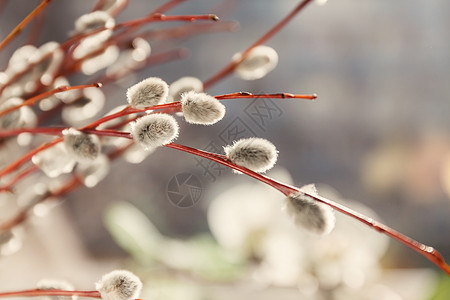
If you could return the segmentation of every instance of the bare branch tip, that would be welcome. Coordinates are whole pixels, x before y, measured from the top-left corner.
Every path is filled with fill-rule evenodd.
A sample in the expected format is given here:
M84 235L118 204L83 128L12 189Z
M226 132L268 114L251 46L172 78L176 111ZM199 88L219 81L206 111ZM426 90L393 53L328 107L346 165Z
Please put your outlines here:
M214 14L210 14L209 17L210 19L216 22L220 20L218 16Z

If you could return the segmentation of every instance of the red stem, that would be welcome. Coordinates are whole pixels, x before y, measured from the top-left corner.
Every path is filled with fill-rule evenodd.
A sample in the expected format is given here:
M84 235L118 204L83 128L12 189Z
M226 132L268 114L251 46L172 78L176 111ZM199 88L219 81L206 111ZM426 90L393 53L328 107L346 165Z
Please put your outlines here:
M296 15L309 3L313 0L304 0L296 7L284 18L271 29L250 46L245 50L241 53L240 59L232 61L220 71L204 82L204 89L206 90L216 83L220 80L229 75L248 55L253 48L259 45L263 44L272 37L279 31Z
M219 100L231 99L246 98L277 98L275 99L293 98L300 99L313 100L317 98L317 94L307 95L303 95L287 93L264 94L254 94L247 92L235 92L237 93L233 93L215 96L214 97Z
M203 24L197 23L189 24L185 24L173 28L163 29L157 30L145 31L137 35L138 36L145 39L155 39L162 40L167 39L184 38L189 37L195 35L207 33L229 31L235 31L238 26L238 23L234 21L223 21L223 22Z
M39 39L40 34L42 30L46 16L46 12L45 10L36 16L33 24L30 29L27 39L26 44L31 45L36 45Z
M450 267L445 261L442 255L432 247L419 242L387 226L349 208L323 197L305 193L310 197L317 201L325 204L340 212L349 216L379 232L384 234L402 243L422 255L450 276ZM289 197L292 193L297 193L299 189L276 181L266 176L257 173L243 167L238 166L229 161L225 156L207 152L197 149L173 143L171 143L164 146L196 155L216 162L245 174L271 186L279 191Z
M34 172L38 170L38 168L36 165L32 165L21 172L19 173L6 184L4 186L0 187L0 192L3 191L12 192L12 186L14 185L23 178Z
M323 197L305 193L310 197L317 201L325 204L340 212L349 216L379 232L385 234L409 247L429 260L449 275L450 275L450 267L445 261L442 255L432 247L428 246L400 233L393 229L345 206ZM226 156L204 151L175 143L169 143L164 146L205 158L223 165L245 174L258 180L276 189L288 197L291 195L300 191L298 188L284 184L264 175L257 173L246 168L232 163ZM102 136L111 136L132 139L128 132L122 132L114 130L104 130L86 129L85 132ZM52 141L59 141L61 138ZM21 214L21 219L25 218Z
M63 140L63 139L64 138L60 137L55 139L48 143L42 145L34 149L29 152L0 171L0 178L7 174L8 174L21 166L34 156L36 154L57 144Z
M22 223L27 219L28 215L28 211L35 205L42 201L43 201L49 197L53 197L55 199L72 191L81 185L81 181L76 175L72 175L71 181L69 181L62 187L58 190L54 192L50 192L43 196L40 200L35 202L31 205L24 208L20 211L11 219L4 223L0 224L0 230L9 230L14 227ZM134 144L132 141L131 143L123 147L114 150L107 154L110 160L114 160L118 157L132 145Z
M129 27L135 27L147 23L156 22L175 21L190 22L198 20L208 20L217 21L219 20L217 16L212 14L202 15L184 15L168 16L160 14L154 14L146 17L117 24L112 28L107 28L105 27L94 30L87 33L75 35L61 45L61 48L65 49L77 43L84 38L94 35L105 30L116 30Z
M76 90L88 88L93 87L99 88L102 87L102 83L95 83L91 84L74 86L61 86L49 91L40 94L26 100L22 103L18 105L11 107L0 112L0 117L5 115L24 106L30 106L35 104L35 103L52 95L63 92L72 90Z
M43 9L52 1L50 0L42 0L42 2L29 14L9 33L7 37L0 42L0 51L10 42L16 37L31 20Z
M244 167L239 166L231 162L226 156L204 151L186 146L173 143L169 143L164 146L175 149L202 157L208 159L245 174L258 180L268 185L273 187L278 190L282 193L287 196L293 193L298 192L298 189L274 180L264 175L255 172L248 169Z
M151 22L160 21L177 21L190 22L198 20L208 20L217 21L220 19L216 15L212 14L202 15L186 15L168 16L161 14L154 14L140 19L138 19L124 22L115 26L114 30L126 27L131 27Z
M101 294L97 291L71 291L55 289L33 289L31 290L16 291L10 292L6 292L0 293L0 297L26 297L47 296L76 296L94 298L101 298Z
M163 4L159 7L150 13L149 16L150 16L157 13L164 13L183 2L188 1L186 0L171 0Z

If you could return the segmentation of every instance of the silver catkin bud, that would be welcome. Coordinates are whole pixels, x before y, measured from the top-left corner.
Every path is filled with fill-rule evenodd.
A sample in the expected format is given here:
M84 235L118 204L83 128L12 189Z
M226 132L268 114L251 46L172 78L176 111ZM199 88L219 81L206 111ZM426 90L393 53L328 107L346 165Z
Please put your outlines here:
M301 188L300 191L289 196L286 201L286 212L290 215L297 226L315 234L324 235L332 231L335 225L335 217L333 209L325 204L318 201L311 197L310 195L316 196L318 195L314 185L308 185Z
M233 142L235 144L224 147L224 150L229 160L236 164L247 168L255 172L264 172L272 168L275 164L277 159L278 153L275 146L272 143L265 139L259 138L248 138Z
M185 92L181 97L182 111L185 119L188 123L195 124L206 125L210 125L214 124L219 121L224 117L225 113L225 107L220 101L213 97L209 95L204 93L200 93L193 91Z
M142 284L139 278L131 272L123 270L116 270L111 272L104 275L96 284L96 290L99 291L103 300L129 300L138 298L142 288Z
M169 88L166 82L159 78L155 77L150 77L130 87L127 91L126 95L129 103L131 107L139 109L156 105L160 104L165 102L168 96L169 92Z
M88 134L79 131L73 128L70 128L63 131L64 140L64 144L68 153L72 155L75 160L79 162L89 162L95 160L98 156L101 148L99 139L96 135Z
M142 117L131 123L131 134L135 142L141 145L145 149L151 149L155 147L161 146L169 143L176 139L178 135L179 128L175 118L167 114L152 114Z

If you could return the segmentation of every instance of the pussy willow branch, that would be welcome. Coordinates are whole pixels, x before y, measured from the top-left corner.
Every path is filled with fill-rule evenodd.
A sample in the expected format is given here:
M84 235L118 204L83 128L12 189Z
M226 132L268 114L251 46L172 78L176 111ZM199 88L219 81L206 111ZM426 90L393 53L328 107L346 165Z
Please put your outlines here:
M31 98L27 99L22 103L18 105L14 106L13 106L2 111L0 111L0 117L1 117L13 111L25 106L31 106L38 102L39 101L49 97L55 94L65 92L65 91L76 90L84 89L94 87L99 88L103 87L101 83L95 83L91 84L74 86L60 86L56 88L51 90L35 96Z
M36 8L19 23L0 43L0 51L10 42L16 37L31 20L43 9L52 1L50 0L43 0Z
M60 48L66 49L71 47L76 44L81 40L85 38L106 30L112 30L114 31L131 27L148 23L157 22L174 22L178 21L185 22L192 22L197 20L201 20L218 21L219 19L216 15L212 14L200 15L178 15L168 16L160 14L155 14L150 16L138 19L123 22L116 25L112 28L108 28L104 27L93 30L87 33L79 34L74 36L62 44Z
M181 106L181 102L173 102L140 109L132 108L128 106L118 112L101 118L79 129L81 131L87 132L106 122L126 115L144 112L150 110L159 110L173 108L179 109ZM236 93L226 94L217 96L218 100L222 100L246 98L275 98L282 99L287 98L313 100L317 97L315 94L311 95L299 95L288 93L262 94L254 94L246 92L240 92ZM0 171L0 178L12 172L30 160L34 155L55 145L63 141L63 137L59 137L32 150ZM38 133L54 135L59 133L66 128L54 128L22 128L6 130L0 130L0 138L3 137L14 136L21 133Z
M351 209L343 205L323 197L302 192L316 201L323 203L342 213L347 215L381 233L383 233L409 247L423 256L433 263L450 276L450 267L445 261L442 255L432 247L419 242L385 225ZM243 173L260 181L276 189L288 197L293 194L297 193L301 190L277 181L269 177L252 171L244 167L235 165L224 156L181 145L171 143L164 146L196 155L213 161Z
M232 73L235 69L249 54L251 50L257 46L262 45L277 33L284 27L303 9L313 0L303 0L285 17L278 23L245 50L242 53L239 59L232 61L221 70L210 78L203 82L203 86L205 90L206 90L212 86L220 80Z
M0 292L0 298L9 297L28 297L49 296L76 296L101 299L101 294L97 291L73 291L54 289L31 289L33 290L28 290L8 292Z
M205 158L223 165L247 175L276 189L288 197L296 193L301 192L307 195L316 201L323 203L342 213L347 215L381 233L383 233L392 238L402 243L420 254L432 262L450 276L450 267L445 261L442 255L432 247L419 242L385 225L351 209L343 205L323 197L314 195L300 191L300 189L277 181L269 177L252 171L244 167L232 163L226 156L208 152L175 143L169 143L164 146ZM112 130L102 130L88 129L85 133L95 134L102 136L108 136L132 139L129 133Z

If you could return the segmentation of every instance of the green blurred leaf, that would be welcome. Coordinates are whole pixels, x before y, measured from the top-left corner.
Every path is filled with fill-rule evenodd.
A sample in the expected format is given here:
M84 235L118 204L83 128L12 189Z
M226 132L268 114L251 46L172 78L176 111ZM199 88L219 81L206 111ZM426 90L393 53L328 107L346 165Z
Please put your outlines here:
M184 241L172 239L164 241L164 252L162 252L160 258L166 264L174 268L191 271L205 278L212 280L230 280L235 279L242 275L245 268L245 263L229 253L229 252L220 247L212 237L208 235L199 235L188 240Z
M431 300L449 300L450 298L450 277L448 276L442 276L437 285L436 289L433 295L430 299Z
M108 207L104 215L103 219L105 226L117 244L137 260L143 263L149 263L155 260L158 253L161 243L164 238L158 230L142 212L130 203L124 202L117 202Z

